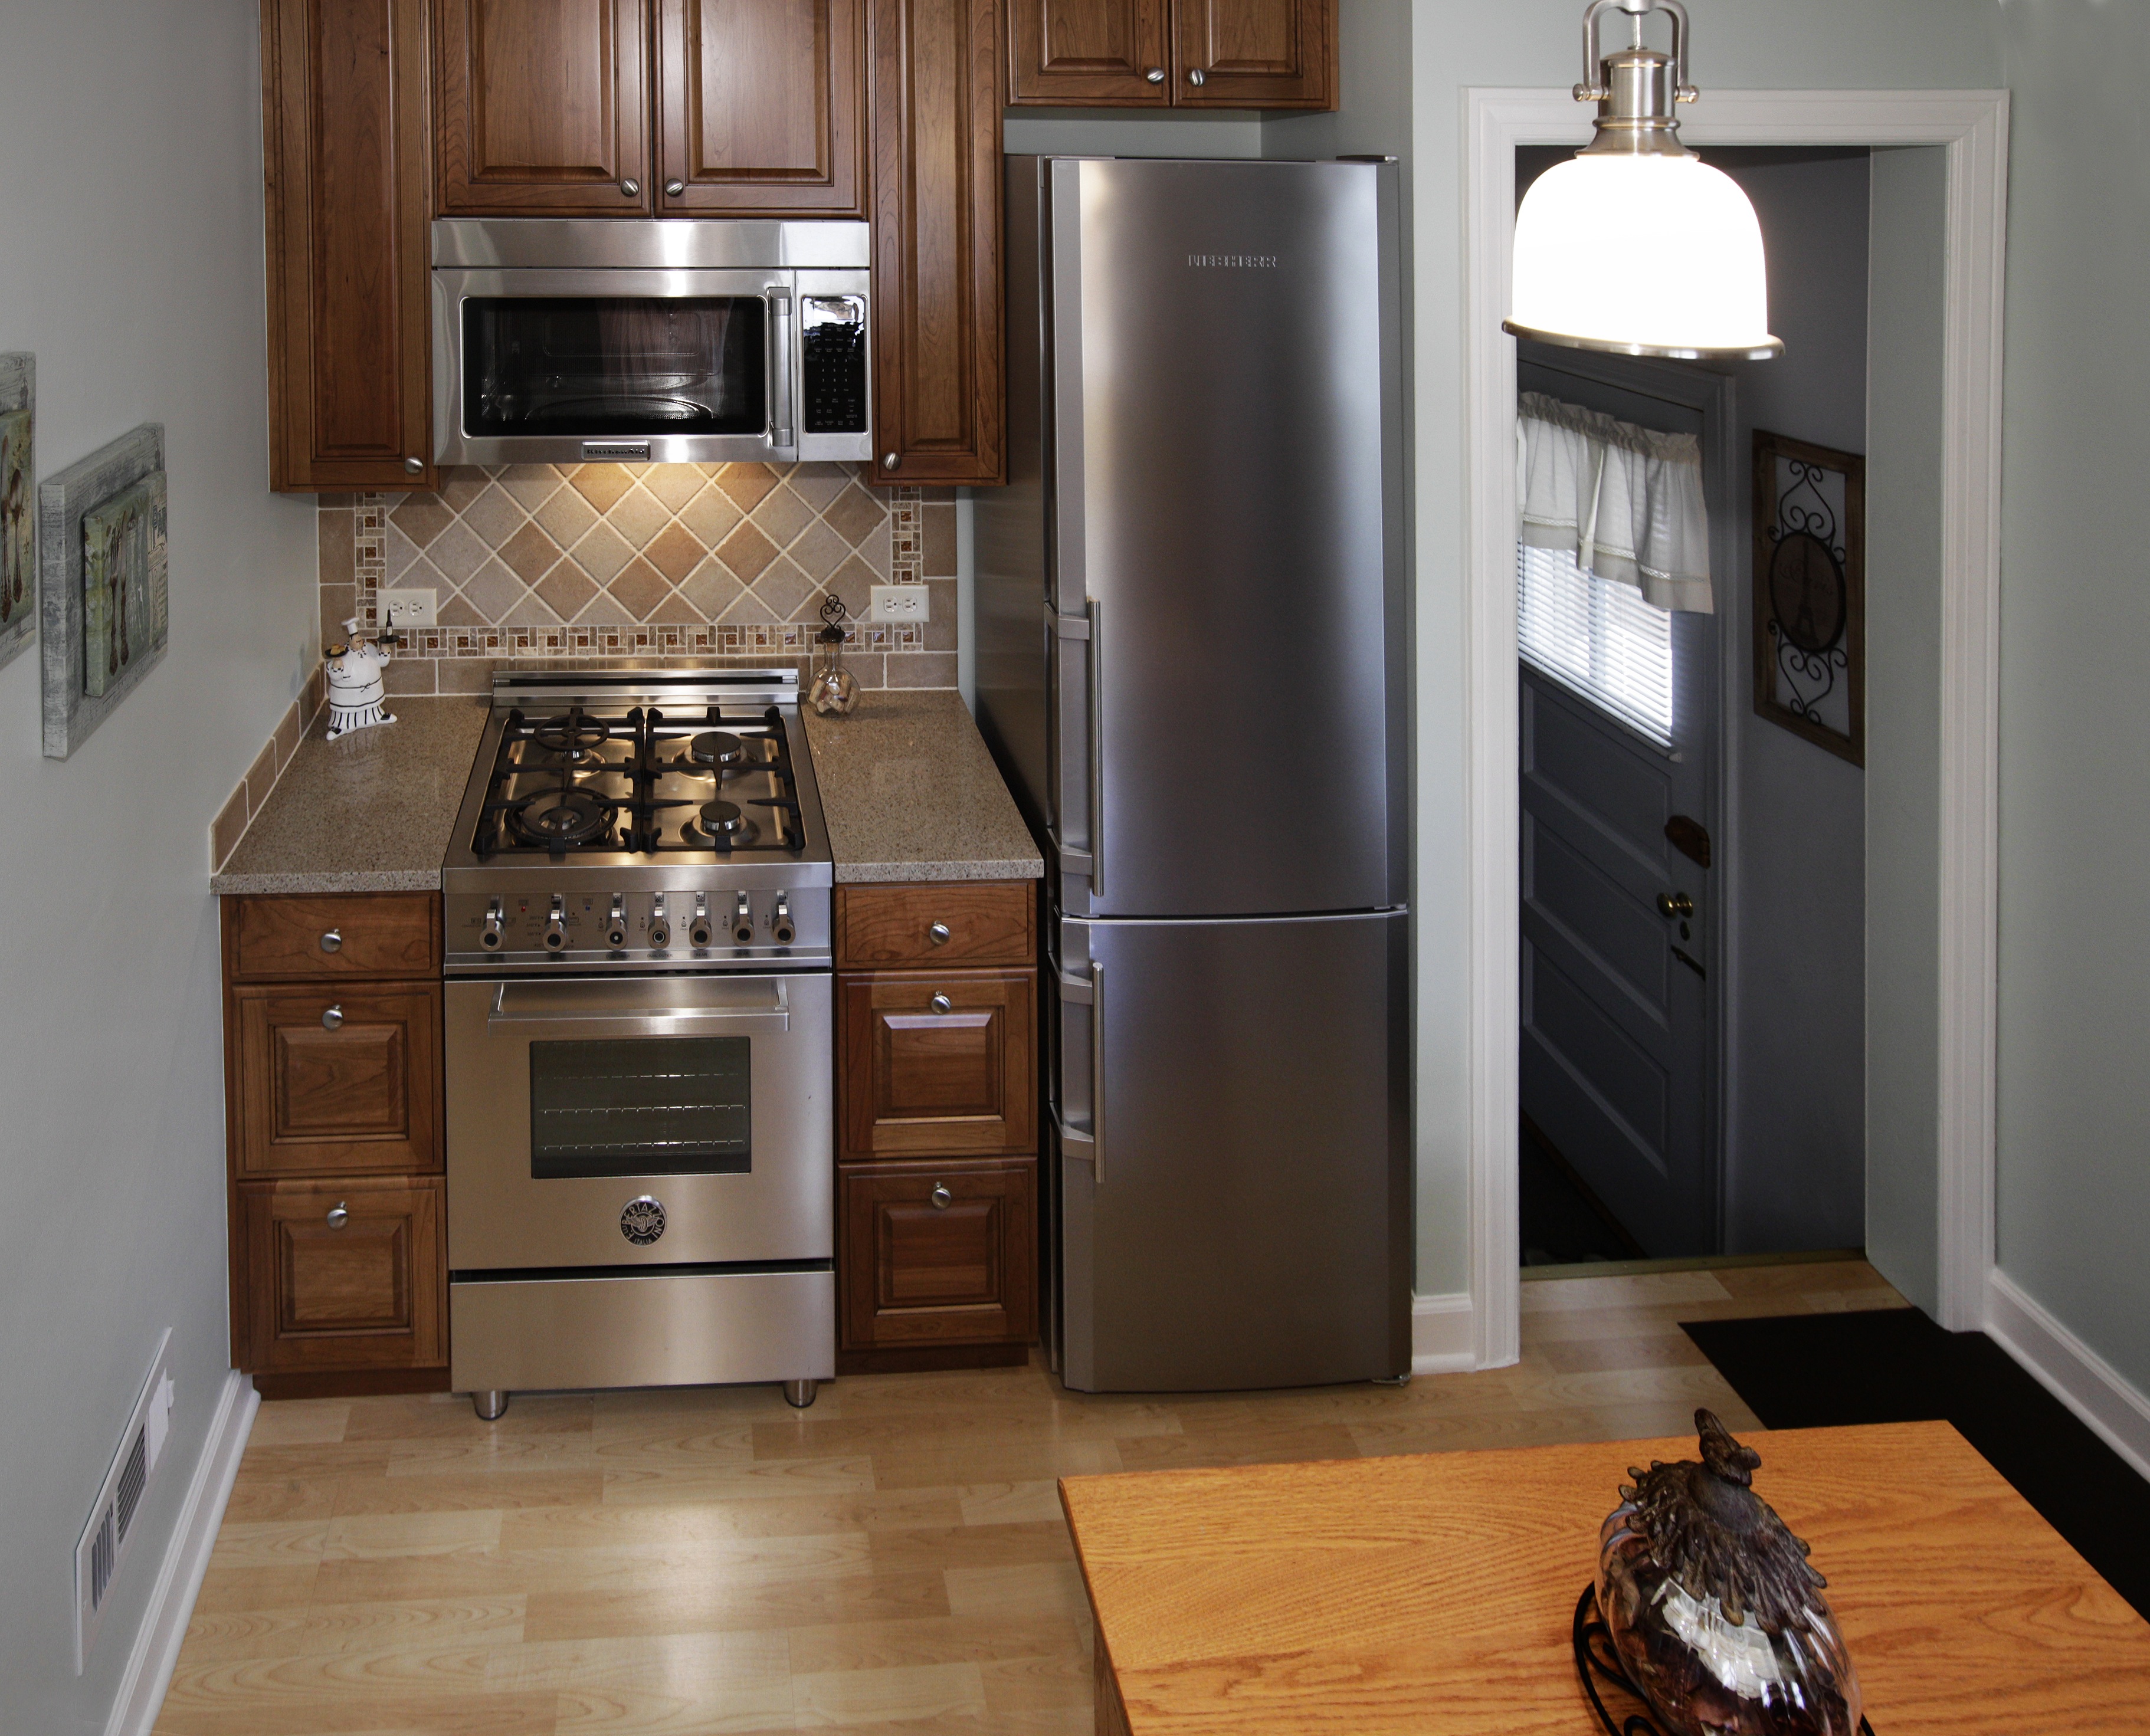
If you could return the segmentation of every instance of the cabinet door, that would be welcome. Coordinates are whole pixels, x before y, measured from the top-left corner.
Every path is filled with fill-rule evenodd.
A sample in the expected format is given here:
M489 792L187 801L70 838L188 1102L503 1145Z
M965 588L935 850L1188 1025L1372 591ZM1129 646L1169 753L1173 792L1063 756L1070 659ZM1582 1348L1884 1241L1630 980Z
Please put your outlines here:
M869 68L874 218L875 480L893 483L997 483L1004 480L1002 257L1001 58L997 0L869 0Z
M853 1159L921 1156L1014 1154L1035 1151L1034 1025L1035 971L970 971L849 976L840 979L844 1157Z
M430 463L426 0L265 0L263 53L270 484L276 490L401 490L436 487Z
M864 217L863 0L659 0L659 209L663 213Z
M843 1169L841 1191L844 1279L843 1348L852 1350L969 1343L1027 1342L1036 1334L1034 1162L905 1165Z
M437 215L647 215L654 209L648 173L650 124L645 88L649 48L644 0L437 0Z
M1173 101L1180 106L1330 109L1336 106L1337 0L1173 0L1177 28Z
M441 989L437 983L390 987L299 986L231 991L237 1037L239 1137L235 1163L241 1178L300 1173L427 1172L442 1168L440 1128Z
M438 1365L447 1361L445 1273L442 1228L442 1185L439 1181L365 1180L346 1183L280 1183L245 1186L240 1194L247 1279L234 1305L242 1309L247 1372Z
M1014 104L1062 105L1165 106L1172 98L1165 0L1008 0L1009 91Z

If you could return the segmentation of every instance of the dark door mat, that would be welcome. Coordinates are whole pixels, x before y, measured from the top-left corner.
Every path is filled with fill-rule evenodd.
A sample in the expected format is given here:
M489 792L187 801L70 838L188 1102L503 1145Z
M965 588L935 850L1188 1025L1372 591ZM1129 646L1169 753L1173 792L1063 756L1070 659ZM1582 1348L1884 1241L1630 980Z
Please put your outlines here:
M1946 1420L2139 1612L2150 1618L2150 1485L1984 1333L1947 1333L1915 1308L1683 1323L1683 1330L1769 1429ZM1918 1467L1906 1464L1902 1476L1915 1481Z

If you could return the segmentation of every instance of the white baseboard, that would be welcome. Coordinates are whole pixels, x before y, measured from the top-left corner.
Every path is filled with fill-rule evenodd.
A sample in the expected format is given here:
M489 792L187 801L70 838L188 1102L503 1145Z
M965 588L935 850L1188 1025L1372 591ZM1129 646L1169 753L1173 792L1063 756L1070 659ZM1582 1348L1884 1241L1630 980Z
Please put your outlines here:
M260 1400L247 1375L231 1370L219 1395L210 1425L132 1651L106 1728L106 1736L150 1736L171 1679Z
M2001 1271L1991 1270L1986 1284L1986 1330L1993 1339L2141 1475L2150 1480L2150 1400Z
M1476 1367L1475 1318L1471 1298L1468 1292L1414 1295L1412 1305L1412 1373L1418 1375L1471 1370Z

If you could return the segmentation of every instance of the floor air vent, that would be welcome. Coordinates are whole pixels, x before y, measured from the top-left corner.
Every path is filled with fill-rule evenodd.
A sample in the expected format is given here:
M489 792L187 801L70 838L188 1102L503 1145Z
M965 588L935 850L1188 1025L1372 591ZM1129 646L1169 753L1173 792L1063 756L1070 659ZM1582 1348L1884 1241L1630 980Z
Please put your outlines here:
M165 1331L77 1547L75 1560L75 1672L82 1673L139 1511L144 1493L167 1442L174 1390L169 1370L169 1331Z

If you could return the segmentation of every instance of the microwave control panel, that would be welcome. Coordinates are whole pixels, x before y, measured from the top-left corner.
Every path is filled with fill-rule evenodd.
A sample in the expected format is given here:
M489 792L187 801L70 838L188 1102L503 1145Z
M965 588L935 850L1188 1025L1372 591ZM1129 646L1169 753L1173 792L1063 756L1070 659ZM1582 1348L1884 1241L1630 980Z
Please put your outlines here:
M865 433L867 430L867 388L866 302L861 295L802 295L802 389L800 394L801 432L808 434Z

